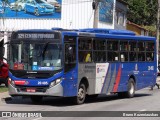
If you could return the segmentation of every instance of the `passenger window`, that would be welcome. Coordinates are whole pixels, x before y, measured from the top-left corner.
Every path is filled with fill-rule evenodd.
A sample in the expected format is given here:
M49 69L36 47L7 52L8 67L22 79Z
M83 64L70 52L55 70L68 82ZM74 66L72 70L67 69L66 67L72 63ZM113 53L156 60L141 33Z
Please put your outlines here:
M93 50L105 50L106 48L105 49L106 45L106 41L104 40L98 39L94 39L93 42Z
M129 52L129 61L137 61L137 53L135 52Z
M114 51L116 52L112 51L109 51L111 52L108 52L107 57L108 55L108 61L119 61L119 56L118 52Z
M132 41L130 42L129 43L129 51L136 51L137 50L136 47L137 49L136 45L137 47L137 42L136 41Z
M112 41L108 41L107 44L107 50L119 51L118 50L118 41L110 40Z
M64 55L65 58L64 71L67 72L72 69L76 66L76 37L70 37L66 36L64 37L64 41L65 45L64 43L65 50L64 48L65 52L64 54L65 56Z
M128 51L128 41L120 41L120 51Z
M148 42L146 42L146 61L154 61L154 50L155 46L154 42L150 41Z
M130 41L129 44L129 49L128 47L129 51L129 61L133 62L136 61L137 61L137 42L135 41Z
M145 52L139 52L138 55L138 61L145 61Z
M107 61L106 60L106 40L104 39L99 39L95 38L94 40L93 38L93 58L94 62L99 62L99 63Z
M94 62L106 62L106 52L104 51L94 51L93 56L94 54Z
M145 42L138 42L138 46L137 50L140 51L145 51Z
M79 50L78 54L79 52L79 62L92 62L92 56L93 58L92 53L92 46L93 48L92 43L92 38L79 38L78 42L80 43L78 44L79 46L78 48Z
M109 61L113 61L111 62L115 61L119 61L119 52L118 47L119 43L118 39L117 41L113 40L108 40L107 43L107 52L108 50L107 55L107 60Z
M120 48L119 46L120 50L120 58L121 62L125 62L128 61L128 41L120 41Z
M138 53L138 61L145 61L145 42L140 42L139 40L137 49Z

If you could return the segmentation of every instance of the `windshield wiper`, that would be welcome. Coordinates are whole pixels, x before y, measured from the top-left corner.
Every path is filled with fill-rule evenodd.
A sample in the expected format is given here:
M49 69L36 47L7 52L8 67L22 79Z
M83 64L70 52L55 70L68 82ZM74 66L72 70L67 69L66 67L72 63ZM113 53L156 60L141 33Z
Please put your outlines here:
M46 42L48 43L45 43L42 50L38 56L39 58L42 54L43 59L44 57L44 53L46 52L48 45L50 42Z

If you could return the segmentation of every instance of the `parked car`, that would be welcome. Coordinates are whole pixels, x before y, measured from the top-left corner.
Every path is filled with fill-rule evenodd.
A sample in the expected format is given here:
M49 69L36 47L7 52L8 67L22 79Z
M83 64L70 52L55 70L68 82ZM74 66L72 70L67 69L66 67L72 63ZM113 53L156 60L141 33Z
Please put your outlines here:
M16 2L10 3L10 9L13 10L20 11L24 10L25 5L26 1L27 0L17 0Z
M30 12L28 13L33 13L37 16L44 14L52 14L56 11L55 10L54 6L53 6L45 1L41 0L28 0L25 5L24 12L26 13Z
M55 7L55 11L57 12L61 12L61 4L56 0L46 0L47 2Z
M4 83L7 88L8 85L8 71L9 69L8 64L7 64L0 60L0 85Z

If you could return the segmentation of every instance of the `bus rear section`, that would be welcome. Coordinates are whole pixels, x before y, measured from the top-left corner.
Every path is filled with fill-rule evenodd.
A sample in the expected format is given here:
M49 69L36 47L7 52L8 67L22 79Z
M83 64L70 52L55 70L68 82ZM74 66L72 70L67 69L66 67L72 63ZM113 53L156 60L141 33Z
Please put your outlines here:
M84 32L80 33L79 32L78 45L78 85L80 86L82 82L85 86L84 90L80 90L83 92L86 91L88 95L95 96L99 94L118 94L118 96L131 98L134 97L135 91L142 89L146 87L153 86L156 84L157 70L156 46L156 40L154 37L140 36L135 36L135 33L128 31L115 30L95 29L87 29L82 31ZM84 33L87 32L88 34Z

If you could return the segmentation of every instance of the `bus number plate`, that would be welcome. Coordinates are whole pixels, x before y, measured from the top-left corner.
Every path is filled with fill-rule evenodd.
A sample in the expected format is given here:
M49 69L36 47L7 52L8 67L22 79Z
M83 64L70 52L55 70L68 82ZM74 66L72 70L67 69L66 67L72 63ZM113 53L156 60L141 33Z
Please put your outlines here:
M36 92L36 89L34 88L27 88L26 91L29 92Z

